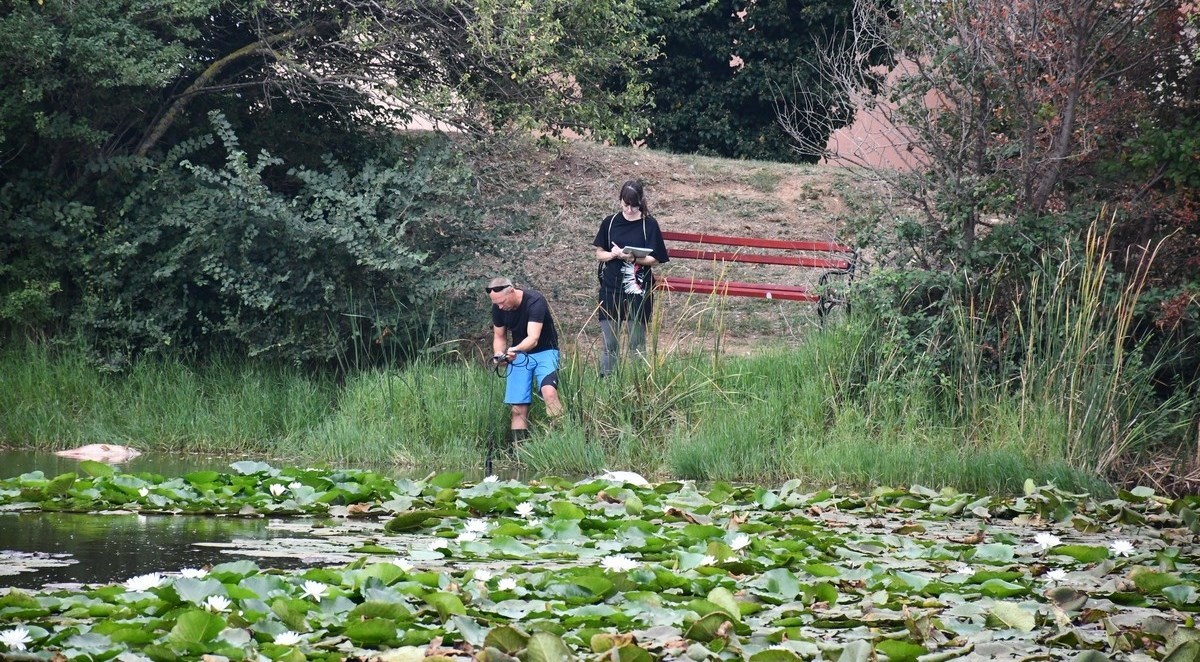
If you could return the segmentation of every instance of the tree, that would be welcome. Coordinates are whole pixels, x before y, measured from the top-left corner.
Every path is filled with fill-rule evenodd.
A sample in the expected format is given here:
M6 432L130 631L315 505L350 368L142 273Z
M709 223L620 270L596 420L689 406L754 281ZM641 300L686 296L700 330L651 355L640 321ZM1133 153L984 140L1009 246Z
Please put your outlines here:
M815 35L845 31L849 23L849 0L818 1L806 0L686 0L654 10L654 3L644 3L651 15L651 28L662 43L662 57L651 62L647 77L655 105L648 115L652 128L645 144L674 151L719 155L729 157L795 161L798 156L778 121L776 105L793 83L824 99L826 86L808 71L797 68L797 63L810 58L817 46Z
M998 219L1036 218L1096 199L1086 181L1094 177L1097 163L1115 154L1121 142L1138 130L1138 122L1149 118L1154 105L1169 102L1152 94L1162 77L1146 77L1147 71L1173 59L1192 60L1184 41L1180 3L1175 0L950 0L904 0L893 7L868 0L856 1L854 30L836 48L823 51L817 68L850 102L833 108L800 94L786 112L785 121L801 153L834 159L873 177L882 177L920 211L919 225L933 238L931 250L916 256L929 265L970 257L980 225L992 225ZM881 127L862 142L842 141L834 151L802 130L814 124L836 127L858 112L872 116ZM900 168L882 167L870 161L872 149L890 149ZM864 72L861 64L884 54L892 64Z
M637 8L627 0L576 3L563 0L527 0L514 5L493 0L345 0L329 3L184 0L166 5L148 0L98 0L86 3L49 0L17 3L0 22L0 62L4 62L1 159L11 169L25 157L42 164L48 147L54 160L86 154L66 150L90 145L99 155L146 154L158 147L166 134L220 104L259 114L277 104L302 104L319 121L394 126L419 114L456 128L484 131L507 127L584 130L608 137L639 129L625 117L643 104L645 88L632 73L654 52L637 26Z
M481 212L473 194L496 204L496 190L473 180L465 149L441 140L432 146L391 139L396 129L417 116L475 137L536 128L550 133L574 130L604 137L640 133L646 124L635 111L647 102L637 67L654 53L633 0L517 0L335 0L318 4L288 0L36 0L5 3L0 30L0 324L87 318L92 330L134 350L213 332L258 353L285 346L294 356L329 355L331 344L319 338L340 303L407 289L394 309L420 299L416 283L445 282L465 242L479 240ZM522 188L508 180L503 194Z

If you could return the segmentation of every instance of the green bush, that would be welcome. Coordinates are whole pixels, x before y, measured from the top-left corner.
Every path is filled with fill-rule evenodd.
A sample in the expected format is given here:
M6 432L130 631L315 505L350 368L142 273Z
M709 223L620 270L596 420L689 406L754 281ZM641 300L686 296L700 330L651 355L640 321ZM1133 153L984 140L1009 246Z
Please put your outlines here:
M135 354L170 350L204 355L217 348L251 356L279 357L302 362L339 360L354 348L378 349L372 339L426 346L432 333L452 331L455 320L439 319L439 329L430 329L429 302L452 297L464 287L458 266L474 253L474 240L482 230L481 210L469 202L476 193L472 172L450 141L431 138L377 142L374 153L349 164L326 155L321 168L291 167L265 151L247 155L227 120L214 113L211 133L180 144L161 161L127 158L101 163L115 189L129 191L112 199L99 198L93 207L66 205L53 224L29 223L73 237L83 252L80 259L9 276L6 312L25 300L26 318L44 317L46 306L12 287L14 280L63 273L78 287L67 293L73 321L111 365L119 367ZM43 207L30 206L27 213L47 213Z

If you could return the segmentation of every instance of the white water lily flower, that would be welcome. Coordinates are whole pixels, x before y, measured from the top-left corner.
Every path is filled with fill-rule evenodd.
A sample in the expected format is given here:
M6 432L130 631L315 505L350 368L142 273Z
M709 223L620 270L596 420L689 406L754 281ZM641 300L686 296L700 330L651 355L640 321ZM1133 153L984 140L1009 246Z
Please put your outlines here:
M310 597L315 600L318 600L323 597L328 590L329 586L321 582L310 580L306 580L303 585L303 595L306 597Z
M434 551L448 547L448 541L442 538L435 538L429 542L428 547L429 551Z
M481 582L487 582L493 577L493 573L489 570L481 568L474 571L474 579Z
M1113 540L1109 547L1110 552L1117 556L1128 557L1135 551L1135 547L1133 543L1128 540L1123 539Z
M225 612L230 608L232 603L230 599L225 596L219 595L209 595L204 602L204 607L208 610L215 613Z
M287 485L288 489L295 490L303 486L303 484L297 481L293 481Z
M143 592L159 586L163 583L164 579L160 573L152 573L133 577L124 582L124 586L127 591L136 592Z
M637 568L640 564L632 559L624 555L614 555L603 559L600 564L606 569L615 572L623 572Z
M195 579L204 577L208 574L207 570L194 568L184 568L180 570L181 577Z
M1047 550L1062 543L1060 537L1058 537L1050 533L1040 533L1035 536L1035 543L1043 550Z
M149 495L149 490L147 487L143 487L138 490L138 492L141 497L145 497Z
M457 536L456 542L471 542L477 540L479 536L477 533L470 531L465 531Z
M716 563L716 558L711 555L704 555L698 562L698 566L703 566L712 565Z
M288 630L275 635L274 639L274 643L283 646L294 646L301 642L302 639L300 635L294 631Z
M730 548L736 551L746 548L751 544L751 538L746 534L738 533L740 534L735 535L729 544Z
M969 564L961 562L953 566L952 570L956 573L969 575L973 575L975 572L975 568Z
M473 518L466 521L464 526L465 531L480 534L484 533L488 528L488 523L485 519Z
M406 559L397 559L392 562L403 571L407 573L413 570L414 564Z
M284 485L276 483L269 485L269 491L273 496L278 497L282 495L287 489Z
M487 483L493 483L498 482L499 478L495 475L490 475L485 477L482 482Z
M505 577L500 579L497 585L498 590L503 591L514 591L517 587L517 581L511 577Z
M0 631L0 643L2 643L11 651L21 651L26 650L26 645L32 641L29 631L23 627L19 626L9 630Z
M1059 582L1066 578L1066 571L1060 568L1056 568L1047 572L1045 575L1046 579L1053 582Z
M524 518L530 518L534 512L534 506L528 502L522 502L521 504L517 505L515 510L517 514Z

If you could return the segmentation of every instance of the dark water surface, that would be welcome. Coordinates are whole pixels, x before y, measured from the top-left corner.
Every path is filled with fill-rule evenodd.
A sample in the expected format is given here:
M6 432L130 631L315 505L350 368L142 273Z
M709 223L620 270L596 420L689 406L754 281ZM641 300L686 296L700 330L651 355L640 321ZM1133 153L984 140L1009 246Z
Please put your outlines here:
M226 544L246 540L265 540L275 537L300 538L295 530L271 529L266 518L116 514L27 513L0 513L0 587L36 588L48 583L121 582L133 576L154 572L174 572L186 567L197 567L248 558L228 553ZM201 470L230 471L231 464L243 458L180 455L176 456L144 455L113 466L130 473L146 472L170 477ZM71 472L79 473L79 460L63 458L47 452L0 451L0 476L7 478L38 470L50 477ZM271 559L271 567L301 567L304 562L299 559ZM38 559L47 561L51 567L35 567L42 564ZM198 543L217 543L210 547Z
M266 518L249 519L243 518L121 514L32 513L0 513L0 587L36 588L49 583L118 583L137 575L155 572L176 572L185 567L195 568L248 558L228 553L224 545L203 546L196 543L228 543L248 539L266 540L275 537L297 538L296 532L269 528ZM53 564L63 560L67 565L29 569L26 554L49 555ZM300 567L304 563L299 559L271 559L271 567Z
M120 583L132 577L153 572L168 573L242 559L253 560L261 566L286 569L304 567L338 551L325 549L326 556L299 551L293 554L256 555L253 550L264 547L253 542L275 540L267 546L272 549L306 550L307 541L325 539L312 533L315 520L307 518L249 518L209 516L31 512L0 512L0 591L8 588L36 588L48 584L73 583ZM243 460L260 460L276 467L286 466L282 461L250 457L145 454L113 466L126 473L150 473L169 478L200 470L229 472L233 463ZM72 472L80 474L79 461L44 452L0 450L0 477L9 478L38 470L50 477ZM398 471L386 468L357 466L396 478L421 478L429 471ZM500 477L522 479L514 471ZM467 480L480 480L482 475L469 475Z
M245 458L234 458L198 455L174 455L144 454L129 461L111 464L124 472L133 473L147 472L169 477L202 470L230 471L231 464ZM79 469L80 460L61 457L49 452L10 450L0 450L0 477L8 478L39 470L49 477L71 472L81 473ZM280 465L267 461L275 466Z

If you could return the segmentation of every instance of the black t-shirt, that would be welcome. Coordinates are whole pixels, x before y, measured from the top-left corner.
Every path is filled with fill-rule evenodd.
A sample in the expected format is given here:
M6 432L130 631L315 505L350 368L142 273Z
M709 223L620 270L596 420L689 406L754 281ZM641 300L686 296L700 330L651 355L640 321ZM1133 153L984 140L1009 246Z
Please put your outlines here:
M516 309L509 311L501 310L498 305L492 304L492 314L493 326L506 328L512 335L512 347L519 344L528 336L528 322L543 323L537 346L528 353L533 353L549 349L558 349L557 334L547 301L540 292L530 289L522 289L523 299Z
M622 247L642 247L651 249L651 255L661 264L669 261L669 255L657 221L653 216L648 216L632 221L626 220L622 214L618 213L604 218L600 225L593 245L604 250L612 250L614 243ZM650 289L649 285L652 281L652 270L649 266L637 265L620 260L612 260L600 264L599 278L602 287L622 289L630 293L642 294Z

